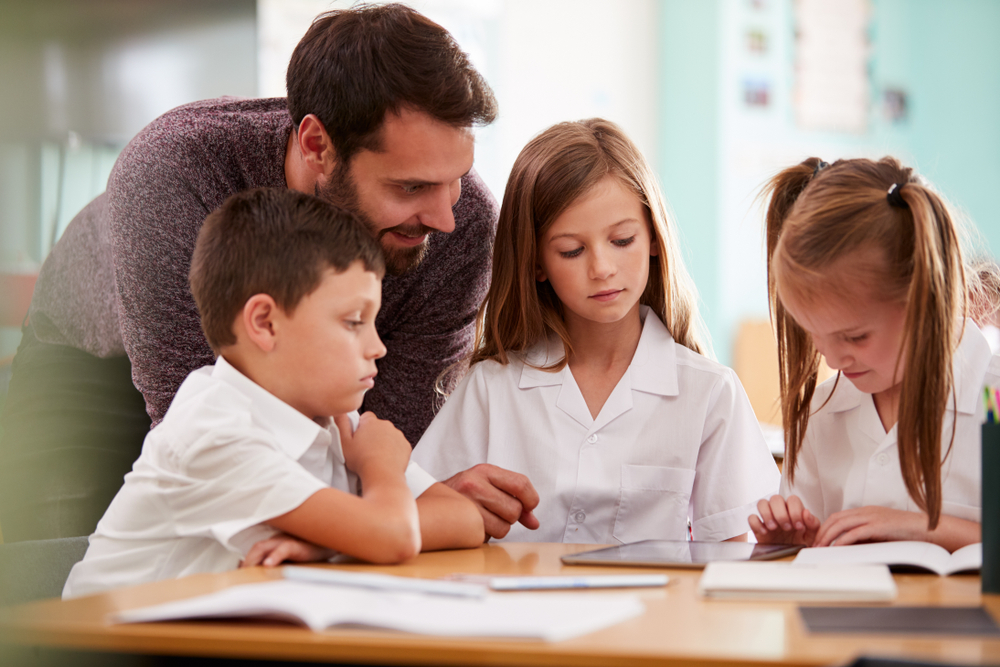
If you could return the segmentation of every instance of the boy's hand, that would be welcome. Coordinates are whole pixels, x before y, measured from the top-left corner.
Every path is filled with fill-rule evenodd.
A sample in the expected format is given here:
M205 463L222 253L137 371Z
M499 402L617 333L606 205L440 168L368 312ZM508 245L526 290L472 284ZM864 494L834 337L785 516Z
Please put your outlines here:
M304 562L326 561L337 553L336 552L296 538L284 533L280 533L272 537L256 543L249 551L239 567L250 567L261 565L268 567L274 567L285 561Z
M405 437L390 421L377 418L371 411L361 414L358 428L352 432L350 422L346 415L335 416L334 420L340 433L346 467L356 473L363 479L367 470L376 469L405 472L412 449Z
M805 508L799 498L793 495L786 499L779 495L774 495L768 500L761 499L758 503L758 511L761 516L751 515L748 520L758 542L764 544L787 544L812 546L820 526L820 521Z

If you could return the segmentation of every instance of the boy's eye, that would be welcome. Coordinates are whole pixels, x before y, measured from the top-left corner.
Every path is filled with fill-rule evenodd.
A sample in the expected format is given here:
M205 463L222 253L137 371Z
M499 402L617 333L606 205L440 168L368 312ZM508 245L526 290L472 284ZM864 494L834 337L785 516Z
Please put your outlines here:
M560 251L560 255L565 258L572 258L577 256L581 254L584 248L580 247L573 250L567 251Z
M636 236L634 235L627 238L621 239L617 239L612 241L613 244L620 247L625 247L631 244L635 241Z
M360 320L351 320L349 319L344 321L347 328L353 330L359 328L364 325L364 321Z
M421 187L420 185L401 185L400 187L405 194L415 194L420 191Z

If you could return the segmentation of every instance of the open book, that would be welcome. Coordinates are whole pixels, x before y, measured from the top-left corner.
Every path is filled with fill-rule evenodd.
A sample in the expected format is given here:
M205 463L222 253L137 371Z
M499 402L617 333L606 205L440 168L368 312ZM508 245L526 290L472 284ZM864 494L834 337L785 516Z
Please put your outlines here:
M963 572L980 570L982 566L982 543L972 544L950 553L942 547L928 542L912 541L898 541L877 543L802 549L792 564L799 565L844 564L884 564L897 567L916 568L932 572L943 576Z
M117 613L109 619L114 622L127 623L203 618L262 617L302 623L316 631L340 625L361 626L440 636L473 637L512 637L557 641L588 633L640 615L645 610L642 602L634 595L595 593L544 593L486 594L481 597L459 597L404 591L390 591L286 580L236 586L208 595Z

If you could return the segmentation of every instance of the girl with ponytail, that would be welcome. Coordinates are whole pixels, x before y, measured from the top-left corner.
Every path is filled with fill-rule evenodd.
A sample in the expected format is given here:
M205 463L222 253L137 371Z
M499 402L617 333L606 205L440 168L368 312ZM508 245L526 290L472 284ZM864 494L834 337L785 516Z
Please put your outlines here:
M937 543L951 551L980 540L981 486L978 430L982 414L982 386L1000 384L1000 364L973 319L996 311L996 290L980 289L996 277L963 263L957 227L943 200L910 170L891 158L842 160L830 165L813 158L779 173L768 185L767 244L770 303L778 340L782 412L786 450L780 495L758 502L758 513L748 520L760 543L800 543L809 546L892 540L919 540ZM817 373L821 354L838 375L817 387Z

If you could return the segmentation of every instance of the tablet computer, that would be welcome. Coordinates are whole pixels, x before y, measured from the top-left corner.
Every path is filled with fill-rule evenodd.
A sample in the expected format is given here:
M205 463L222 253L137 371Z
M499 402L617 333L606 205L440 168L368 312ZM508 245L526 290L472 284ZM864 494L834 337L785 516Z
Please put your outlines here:
M562 556L562 563L574 565L604 565L681 568L702 568L709 562L722 561L771 560L795 554L803 547L796 545L767 545L742 542L712 542L648 540Z

